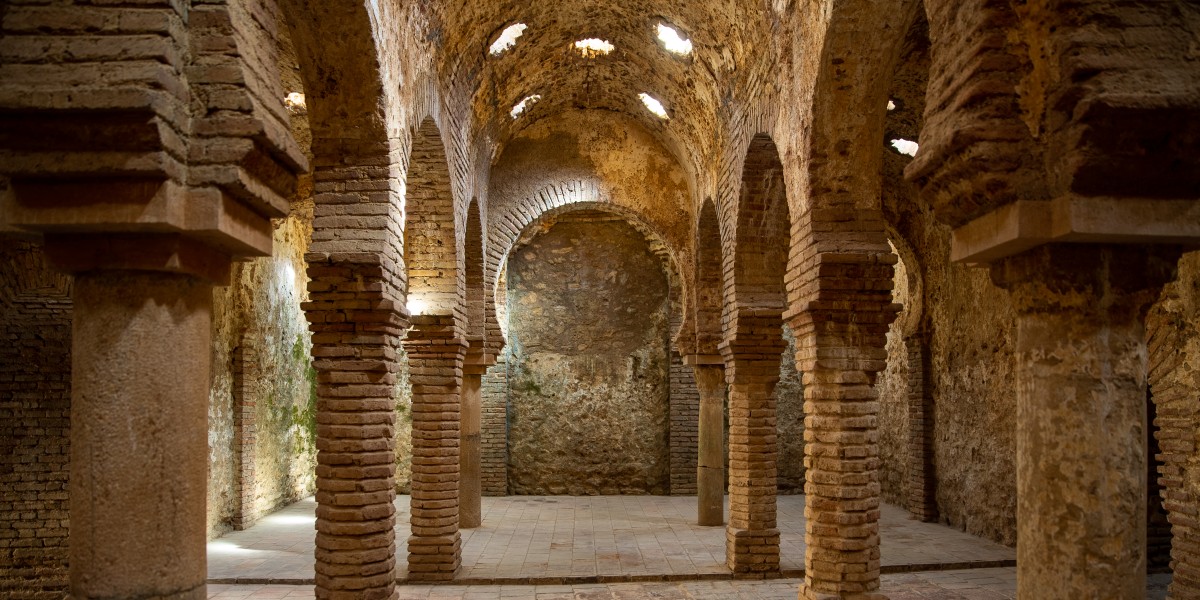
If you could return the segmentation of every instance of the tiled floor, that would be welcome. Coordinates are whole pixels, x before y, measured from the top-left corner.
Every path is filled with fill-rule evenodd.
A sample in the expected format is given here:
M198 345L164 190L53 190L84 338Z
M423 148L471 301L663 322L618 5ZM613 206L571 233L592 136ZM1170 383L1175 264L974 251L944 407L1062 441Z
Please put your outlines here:
M465 582L530 582L529 578L557 578L578 582L597 576L642 577L676 575L720 575L728 572L724 565L725 528L695 526L695 497L648 496L544 497L521 496L483 499L483 527L463 531L463 564L458 577ZM313 580L314 503L310 498L265 518L249 530L232 533L208 544L209 577L217 583L301 583ZM1013 550L947 527L914 521L900 508L884 505L881 523L881 559L885 570L963 567L1014 560ZM803 568L804 544L803 496L780 496L778 504L781 539L781 566L785 575ZM407 569L405 541L409 534L407 496L398 498L398 572L403 576Z
M764 581L690 581L686 582L559 585L401 586L400 600L499 600L504 599L559 600L630 600L651 599L678 600L795 600L800 582L797 578ZM883 575L880 589L892 600L999 600L1016 598L1016 568L996 568ZM209 599L236 600L300 598L313 598L312 586L237 586L209 585ZM1147 600L1160 600L1165 597L1165 589L1170 577L1153 576Z

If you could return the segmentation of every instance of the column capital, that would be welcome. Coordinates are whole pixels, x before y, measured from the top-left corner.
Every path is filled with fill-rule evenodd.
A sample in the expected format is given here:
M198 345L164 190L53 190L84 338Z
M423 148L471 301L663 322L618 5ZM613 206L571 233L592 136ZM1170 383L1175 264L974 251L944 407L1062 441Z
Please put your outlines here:
M1128 310L1141 314L1158 298L1161 288L1175 278L1182 248L1169 246L1143 247L1104 245L1050 244L998 261L991 266L991 279L996 285L1009 291L1018 314L1053 313L1068 311L1096 315L1099 311Z
M176 233L103 233L65 234L55 233L45 235L45 251L52 264L58 269L76 274L84 272L101 270L150 271L191 275L219 285L229 284L232 260L230 255L210 245Z

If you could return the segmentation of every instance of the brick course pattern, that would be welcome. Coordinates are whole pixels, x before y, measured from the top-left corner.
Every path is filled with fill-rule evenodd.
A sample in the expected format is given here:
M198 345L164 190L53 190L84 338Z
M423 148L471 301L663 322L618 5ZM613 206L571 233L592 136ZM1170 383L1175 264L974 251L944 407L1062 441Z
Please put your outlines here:
M0 247L0 597L60 599L67 590L68 482L69 460L71 315L70 278L50 272L38 246L22 242L4 242Z
M459 529L460 424L463 365L468 346L465 340L456 336L453 316L414 316L414 328L403 341L409 359L413 422L412 500L411 515L412 535L408 541L409 581L439 581L452 579L461 563L461 537Z

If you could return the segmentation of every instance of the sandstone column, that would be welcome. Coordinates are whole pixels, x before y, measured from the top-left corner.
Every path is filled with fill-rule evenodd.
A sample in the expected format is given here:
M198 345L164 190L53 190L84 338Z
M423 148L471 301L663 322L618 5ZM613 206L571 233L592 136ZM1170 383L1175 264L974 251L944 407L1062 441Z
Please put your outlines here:
M462 398L462 416L460 474L461 479L460 492L460 527L465 528L480 527L482 520L482 508L481 503L482 485L481 462L481 422L482 376L484 369L469 367L463 377Z
M724 511L725 483L725 434L724 411L726 390L723 366L718 356L688 356L686 362L692 365L700 398L699 423L699 441L697 475L697 498L698 524L702 526L716 526L725 524Z
M1145 249L1092 246L1054 247L1048 245L993 265L993 278L1011 292L1017 311L1017 372L1018 594L1023 598L1142 597L1145 593L1146 529L1146 390L1147 354L1143 321L1144 313L1170 275L1173 263L1162 261Z
M773 323L742 327L758 335L746 335L741 342L723 343L720 348L725 359L729 398L729 480L730 516L727 531L727 564L734 573L760 573L777 571L779 567L779 532L776 521L777 447L774 387L778 381L783 345L777 313Z
M76 598L206 598L206 554L207 418L212 291L211 282L191 275L149 271L100 270L77 273L74 284L74 321L73 325L70 508L70 594Z
M411 535L408 541L409 557L409 581L442 581L452 579L461 562L461 538L459 530L460 443L461 391L467 342L456 333L453 315L424 315L413 317L414 328L403 342L409 358L413 405L413 437Z

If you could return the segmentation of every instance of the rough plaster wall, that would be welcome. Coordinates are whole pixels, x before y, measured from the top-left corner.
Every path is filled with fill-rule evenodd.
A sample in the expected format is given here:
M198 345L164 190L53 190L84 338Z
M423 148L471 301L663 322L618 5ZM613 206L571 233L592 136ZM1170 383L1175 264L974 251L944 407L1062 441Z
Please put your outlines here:
M395 489L398 494L411 494L412 466L412 390L409 381L409 361L406 353L401 347L397 353L397 360L399 367L394 394L396 406L395 439Z
M937 502L942 520L969 533L1009 545L1016 544L1016 504L1015 445L1016 423L1014 358L1015 315L1008 295L993 285L986 270L947 264L948 251L930 252L935 258L926 278L928 308L934 327L931 345L932 379L934 402Z
M804 452L804 404L802 374L797 370L795 361L788 359L796 355L796 340L789 326L783 326L783 338L787 345L781 362L780 379L775 389L777 427L778 435L778 493L783 494L803 494L805 481Z
M50 272L37 245L0 239L0 598L62 598L67 586L68 482L70 397L71 302L69 298L69 278Z
M598 222L562 220L514 252L509 262L507 294L511 359L509 366L509 486L515 494L562 494L669 493L669 425L668 286L661 262L652 254L643 235L624 222L607 217Z
M905 306L891 326L887 338L888 363L886 369L878 375L876 385L879 395L880 406L879 419L881 465L880 470L881 494L885 501L901 506L906 504L908 468L909 464L909 437L908 404L909 400L908 355L902 330L903 325L907 320L909 308L908 277L906 266L902 260L895 265L893 300Z
M315 374L311 369L311 336L299 304L307 298L307 276L303 257L311 230L312 202L294 204L290 217L274 222L274 256L236 265L231 285L214 290L213 357L213 384L210 397L209 432L210 465L208 515L209 537L228 531L240 505L237 482L241 460L235 450L234 411L242 409L242 402L253 402L253 421L256 432L253 459L255 479L246 518L248 522L314 492L315 444ZM251 345L258 365L246 375L245 398L238 398L242 391L234 389L234 351L241 345Z

